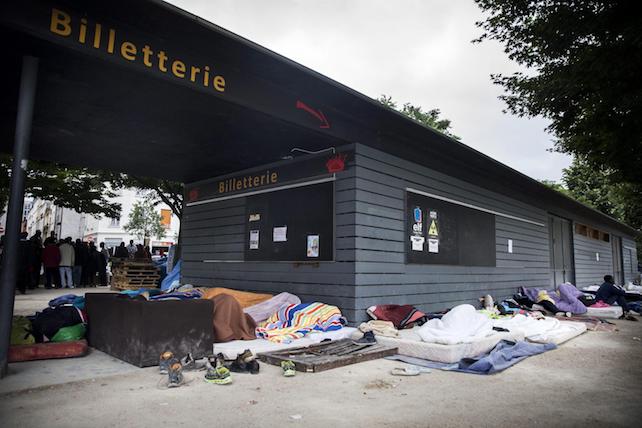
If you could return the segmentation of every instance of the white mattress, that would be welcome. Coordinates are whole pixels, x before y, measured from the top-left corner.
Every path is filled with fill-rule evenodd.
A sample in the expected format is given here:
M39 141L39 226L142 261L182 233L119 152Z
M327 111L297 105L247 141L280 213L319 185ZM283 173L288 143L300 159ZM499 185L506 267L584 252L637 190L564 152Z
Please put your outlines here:
M520 333L500 332L496 332L486 337L478 339L470 343L464 343L452 345L446 345L433 343L423 342L418 334L414 332L417 327L414 329L399 330L400 335L398 338L394 338L383 336L376 336L378 343L388 346L394 346L398 348L398 354L445 363L454 363L459 361L463 358L468 358L477 356L488 352L496 346L499 341L504 339L514 341L519 341L525 339ZM356 339L362 336L362 332L356 332L352 337Z
M583 315L587 316L591 316L601 318L619 318L623 313L621 306L608 306L610 307L601 308L587 307L587 312Z
M294 340L290 343L279 343L271 342L265 339L245 340L238 340L222 343L214 343L213 348L214 356L218 353L223 353L226 359L235 359L237 355L247 349L250 349L255 355L260 353L292 348L307 346L320 342L325 339L338 340L349 337L358 329L351 327L343 327L342 329L329 332L313 332L300 339Z

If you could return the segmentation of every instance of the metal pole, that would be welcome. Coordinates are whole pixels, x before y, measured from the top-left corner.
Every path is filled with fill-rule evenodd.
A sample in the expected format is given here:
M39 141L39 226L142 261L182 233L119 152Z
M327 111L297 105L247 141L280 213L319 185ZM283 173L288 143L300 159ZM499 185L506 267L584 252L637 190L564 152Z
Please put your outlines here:
M0 279L0 379L7 374L8 366L8 350L10 343L11 324L13 313L19 249L19 237L21 226L24 197L25 174L27 166L28 151L32 128L32 122L38 71L38 58L27 56L23 58L17 112L10 194L7 213L5 240L3 254L2 269Z

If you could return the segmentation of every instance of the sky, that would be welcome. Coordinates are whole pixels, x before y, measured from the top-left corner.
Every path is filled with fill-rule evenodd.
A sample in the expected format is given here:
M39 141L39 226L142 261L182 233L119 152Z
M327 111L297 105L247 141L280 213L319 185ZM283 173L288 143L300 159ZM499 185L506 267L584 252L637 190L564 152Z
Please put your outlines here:
M443 117L452 120L452 132L460 137L463 143L533 178L559 181L563 169L570 164L570 156L546 151L553 146L554 137L545 130L548 123L544 118L522 118L503 112L506 104L497 98L504 90L490 81L490 73L509 74L520 69L518 65L509 60L501 45L494 42L470 43L482 33L474 23L484 17L473 0L175 0L169 2L373 98L387 94L400 104L407 102L426 109L439 108Z

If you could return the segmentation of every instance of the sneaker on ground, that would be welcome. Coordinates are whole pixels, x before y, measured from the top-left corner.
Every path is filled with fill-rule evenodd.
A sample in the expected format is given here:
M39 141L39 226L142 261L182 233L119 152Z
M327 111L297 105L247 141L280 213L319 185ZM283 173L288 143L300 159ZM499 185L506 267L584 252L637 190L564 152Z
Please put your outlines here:
M159 360L159 369L161 374L167 374L169 369L169 367L174 360L175 360L174 355L171 351L165 351L160 355Z
M180 386L183 382L182 367L181 362L175 361L169 366L168 377L168 388L176 387Z
M206 382L218 384L222 385L229 384L233 381L229 370L225 366L211 367L211 363L210 365L211 368L208 368L207 372L204 377L204 379Z
M286 377L290 377L295 376L296 372L296 367L293 361L289 360L285 360L287 361L282 361L281 364L280 364L283 370L283 375Z

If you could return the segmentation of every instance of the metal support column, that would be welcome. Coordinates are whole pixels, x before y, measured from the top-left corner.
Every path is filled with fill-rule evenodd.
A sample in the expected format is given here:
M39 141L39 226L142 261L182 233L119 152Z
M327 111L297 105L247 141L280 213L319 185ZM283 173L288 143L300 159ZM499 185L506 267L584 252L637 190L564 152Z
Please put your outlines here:
M24 56L22 63L22 69L18 100L14 147L10 189L10 197L7 212L6 229L0 283L0 379L7 374L8 366L8 350L10 343L11 323L13 313L19 249L19 238L23 212L25 176L31 132L38 71L38 59L30 56Z

